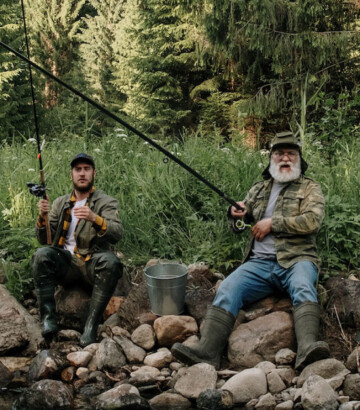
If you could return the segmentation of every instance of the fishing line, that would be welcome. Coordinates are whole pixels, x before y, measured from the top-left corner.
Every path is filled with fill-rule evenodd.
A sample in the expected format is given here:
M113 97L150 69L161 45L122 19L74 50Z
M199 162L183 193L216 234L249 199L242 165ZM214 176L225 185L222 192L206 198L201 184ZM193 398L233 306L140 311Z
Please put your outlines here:
M142 139L147 142L190 173L195 177L206 185L238 210L244 210L239 204L201 175L170 152L145 135L116 115L81 92L52 74L20 53L1 41L0 40L0 45L7 50L32 66L61 85L99 110L103 113L122 125ZM243 221L239 219L237 225L236 224L238 230L246 229L247 225Z

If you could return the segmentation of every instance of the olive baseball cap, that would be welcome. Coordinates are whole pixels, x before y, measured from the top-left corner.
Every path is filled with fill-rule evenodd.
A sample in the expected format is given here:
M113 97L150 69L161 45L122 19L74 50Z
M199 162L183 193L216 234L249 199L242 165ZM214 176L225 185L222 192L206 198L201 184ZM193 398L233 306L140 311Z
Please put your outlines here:
M301 150L301 141L290 131L285 131L283 132L277 133L271 142L270 147L271 151L280 146L292 146L296 147L300 152Z
M95 163L93 158L89 155L85 153L80 153L76 155L75 155L70 164L72 169L77 163L82 162L90 164L95 170Z

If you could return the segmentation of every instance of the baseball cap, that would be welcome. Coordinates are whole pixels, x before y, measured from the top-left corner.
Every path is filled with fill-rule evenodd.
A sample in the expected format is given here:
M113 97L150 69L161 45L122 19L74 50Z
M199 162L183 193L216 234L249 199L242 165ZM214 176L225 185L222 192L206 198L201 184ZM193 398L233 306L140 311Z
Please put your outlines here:
M89 155L85 153L80 153L76 155L75 155L71 161L72 162L70 164L72 169L77 163L82 162L87 163L93 166L94 170L95 168L95 163L93 158Z
M277 146L284 145L295 146L300 152L301 150L301 141L290 131L283 131L285 132L276 133L275 136L271 142L270 147L272 152Z

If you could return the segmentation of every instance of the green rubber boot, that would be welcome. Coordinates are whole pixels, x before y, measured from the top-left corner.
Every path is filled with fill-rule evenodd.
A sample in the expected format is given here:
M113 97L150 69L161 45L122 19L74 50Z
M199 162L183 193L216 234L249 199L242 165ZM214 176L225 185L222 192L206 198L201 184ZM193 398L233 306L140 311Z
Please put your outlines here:
M217 370L220 367L222 354L235 322L235 317L230 313L219 307L211 306L207 311L205 322L202 332L200 341L194 346L190 348L180 343L175 343L172 347L171 351L174 357L186 364L191 364L204 362L213 365Z
M58 329L57 325L56 314L56 308L54 294L55 289L53 285L45 287L39 288L38 287L37 292L39 302L40 314L42 322L42 335L45 337L51 336L52 334L56 333Z
M319 360L325 359L330 356L330 352L328 344L322 341L318 341L320 314L320 308L318 303L307 301L295 307L293 311L296 337L298 346L295 367L295 369L300 370L309 364Z
M97 330L102 318L103 313L113 293L114 288L110 290L104 289L106 290L101 289L97 286L94 286L91 298L88 316L85 324L83 333L80 339L80 344L83 348L92 343L95 343L97 339Z

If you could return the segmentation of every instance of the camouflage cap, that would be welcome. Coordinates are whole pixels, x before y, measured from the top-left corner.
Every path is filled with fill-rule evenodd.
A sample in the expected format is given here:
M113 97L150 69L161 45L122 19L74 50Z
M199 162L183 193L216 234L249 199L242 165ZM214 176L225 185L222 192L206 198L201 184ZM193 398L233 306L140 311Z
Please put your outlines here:
M273 151L277 146L281 145L285 145L294 146L300 151L301 151L301 141L290 131L283 131L285 132L276 133L275 136L271 142L270 147L271 151Z

